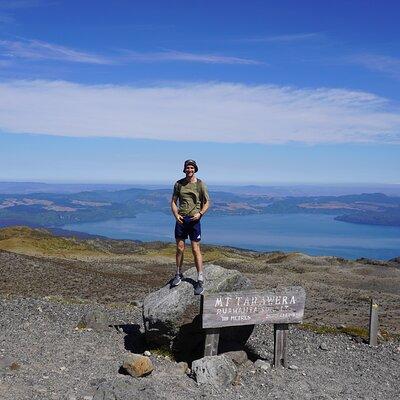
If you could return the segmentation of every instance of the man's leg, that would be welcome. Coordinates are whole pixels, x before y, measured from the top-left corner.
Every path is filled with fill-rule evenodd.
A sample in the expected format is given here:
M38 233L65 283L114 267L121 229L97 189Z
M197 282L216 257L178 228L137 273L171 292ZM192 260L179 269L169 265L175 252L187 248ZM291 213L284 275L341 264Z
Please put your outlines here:
M185 245L185 241L182 239L176 239L176 258L177 274L181 274L182 272L182 268L184 256Z
M198 276L198 280L200 281L204 281L203 274L203 261L201 252L200 247L200 242L196 241L191 241L192 252L194 257L195 265L197 270Z
M200 248L200 243L197 241L191 241L192 251L194 256L195 264L197 271L197 283L195 286L194 294L196 295L200 295L204 293L203 283L204 281L202 256Z
M178 239L177 237L176 242L176 264L177 268L175 276L172 281L171 284L172 287L177 286L181 283L182 275L182 268L184 253L185 245L185 241L182 239Z

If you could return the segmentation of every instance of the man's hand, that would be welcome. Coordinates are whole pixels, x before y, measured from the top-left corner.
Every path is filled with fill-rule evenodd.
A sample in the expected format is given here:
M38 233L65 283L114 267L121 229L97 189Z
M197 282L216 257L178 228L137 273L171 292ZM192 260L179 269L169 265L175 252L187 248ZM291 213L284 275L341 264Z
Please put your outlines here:
M183 224L184 220L182 216L178 214L175 215L176 220L179 224Z
M197 213L192 217L189 219L192 221L196 221L200 219L202 215L201 213Z

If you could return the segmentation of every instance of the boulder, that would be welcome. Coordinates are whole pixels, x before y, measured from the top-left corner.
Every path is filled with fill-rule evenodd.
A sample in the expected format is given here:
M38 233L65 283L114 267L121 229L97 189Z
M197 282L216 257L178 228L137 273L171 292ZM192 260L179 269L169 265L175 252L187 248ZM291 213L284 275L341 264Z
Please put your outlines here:
M123 364L123 368L132 376L136 377L140 377L145 376L151 373L154 369L150 358L139 354L129 354L124 360Z
M143 316L146 340L151 347L169 347L174 353L177 360L191 361L203 357L204 331L201 326L200 308L201 304L201 296L194 296L194 285L196 281L196 269L192 268L184 273L184 278L179 286L171 288L169 284L146 296L143 302ZM250 289L252 286L249 280L238 271L225 269L219 266L210 264L205 266L204 270L205 276L205 294L215 292L229 292ZM219 351L241 350L254 329L252 325L233 327L228 327L220 329L220 336Z
M237 374L237 371L234 362L224 355L217 356L207 356L194 361L192 365L192 371L199 385L209 385L218 390L226 387L232 384Z

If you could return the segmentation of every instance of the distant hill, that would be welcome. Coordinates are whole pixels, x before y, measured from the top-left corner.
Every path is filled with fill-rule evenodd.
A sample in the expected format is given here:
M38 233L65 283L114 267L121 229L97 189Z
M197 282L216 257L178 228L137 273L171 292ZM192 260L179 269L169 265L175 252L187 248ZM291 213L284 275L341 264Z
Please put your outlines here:
M226 192L241 195L251 195L281 197L279 196L337 196L367 193L381 193L391 196L400 196L400 184L317 184L303 183L301 184L274 184L244 185L238 184L234 185L226 184L208 184L210 190L217 192ZM85 191L116 191L134 188L138 188L150 190L166 189L171 190L172 184L172 180L170 184L154 183L111 184L55 183L31 182L0 182L0 194L20 194L43 193L60 193L64 194L73 193L77 193Z
M131 188L117 191L98 190L86 191L75 193L58 193L0 194L0 225L6 226L14 223L32 226L51 227L58 227L73 223L102 221L114 218L135 217L138 213L159 211L166 213L170 212L171 189L160 189ZM339 220L347 222L396 226L400 226L399 217L400 197L394 196L388 196L382 193L371 193L353 194L338 196L286 196L252 195L210 190L212 205L210 213L220 215L275 214L290 214L295 213L318 214L329 214L334 216Z
M381 212L373 211L366 211L356 212L351 214L339 216L334 219L341 221L353 223L373 225L396 226L400 226L400 207L392 208Z

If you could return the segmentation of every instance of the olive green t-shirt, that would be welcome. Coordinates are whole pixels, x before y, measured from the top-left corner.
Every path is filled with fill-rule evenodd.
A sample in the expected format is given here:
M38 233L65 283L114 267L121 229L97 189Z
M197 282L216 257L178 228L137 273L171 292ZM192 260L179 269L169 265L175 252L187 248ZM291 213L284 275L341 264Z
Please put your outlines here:
M203 182L199 180L193 183L188 183L185 178L183 178L175 183L173 193L173 197L178 197L179 206L178 211L180 215L185 216L193 216L201 210L203 204L209 201L209 197L208 190L206 186Z

